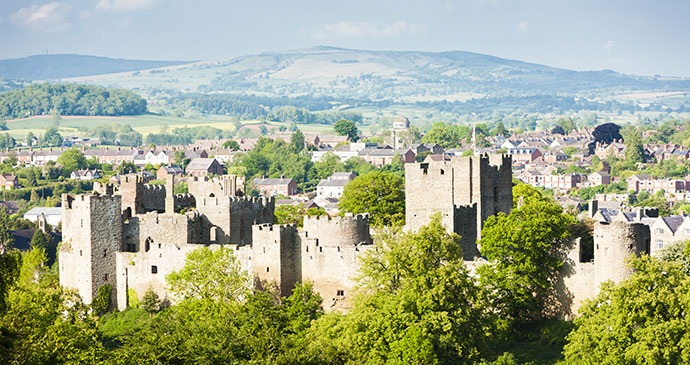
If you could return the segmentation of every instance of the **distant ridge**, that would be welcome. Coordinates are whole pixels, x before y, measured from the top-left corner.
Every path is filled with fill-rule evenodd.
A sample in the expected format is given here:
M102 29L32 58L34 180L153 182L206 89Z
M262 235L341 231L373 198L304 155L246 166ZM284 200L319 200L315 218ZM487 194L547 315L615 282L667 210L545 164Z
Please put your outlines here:
M52 55L35 55L21 58L0 60L0 78L11 79L44 80L48 80L116 73L149 69L191 63L187 61L163 61L133 60L72 54L54 54Z

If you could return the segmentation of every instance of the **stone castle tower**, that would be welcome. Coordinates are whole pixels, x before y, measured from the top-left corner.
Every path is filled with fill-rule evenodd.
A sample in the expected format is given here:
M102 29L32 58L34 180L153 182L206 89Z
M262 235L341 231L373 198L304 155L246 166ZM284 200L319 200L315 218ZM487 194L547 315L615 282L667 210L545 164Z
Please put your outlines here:
M120 249L122 238L121 196L82 195L74 196L63 195L62 207L63 235L64 239L60 250L59 257L60 285L76 289L86 303L90 303L97 295L98 289L105 284L109 284L114 288L116 284L116 254ZM113 291L112 301L117 305L116 298Z
M484 221L490 216L501 212L509 214L512 207L512 172L511 157L507 155L489 155L485 154L480 156L452 157L450 161L433 161L426 163L405 164L406 227L415 230L428 223L431 216L436 213L441 213L443 225L461 236L465 259L472 260L478 253L476 243L481 237L481 231Z

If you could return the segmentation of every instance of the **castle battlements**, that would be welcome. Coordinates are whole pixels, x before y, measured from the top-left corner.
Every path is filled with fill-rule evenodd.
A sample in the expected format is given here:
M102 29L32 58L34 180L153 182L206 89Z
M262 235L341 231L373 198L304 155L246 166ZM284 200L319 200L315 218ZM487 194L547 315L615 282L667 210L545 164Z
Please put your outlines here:
M350 215L352 214L341 217L313 216L305 216L303 229L306 237L313 238L318 238L319 246L331 246L335 247L344 246L356 246L362 244L372 244L369 228L369 214L364 214Z

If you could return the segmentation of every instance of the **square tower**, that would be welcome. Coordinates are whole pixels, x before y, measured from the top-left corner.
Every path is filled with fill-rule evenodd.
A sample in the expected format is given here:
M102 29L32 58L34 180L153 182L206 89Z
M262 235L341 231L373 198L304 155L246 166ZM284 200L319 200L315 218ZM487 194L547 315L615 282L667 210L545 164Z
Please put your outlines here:
M440 213L444 225L451 231L461 235L466 258L469 259L476 254L476 241L481 238L481 230L486 219L490 216L502 212L509 215L512 205L512 178L511 157L507 155L490 155L484 154L479 156L453 157L448 161L433 161L426 163L405 164L406 226L415 231L427 224L433 214Z
M122 241L121 196L85 194L78 195L64 194L62 204L63 240L59 253L60 284L64 287L76 289L86 304L90 304L96 297L98 290L102 285L109 284L113 287L111 299L113 306L117 306L116 299L116 252L120 250Z

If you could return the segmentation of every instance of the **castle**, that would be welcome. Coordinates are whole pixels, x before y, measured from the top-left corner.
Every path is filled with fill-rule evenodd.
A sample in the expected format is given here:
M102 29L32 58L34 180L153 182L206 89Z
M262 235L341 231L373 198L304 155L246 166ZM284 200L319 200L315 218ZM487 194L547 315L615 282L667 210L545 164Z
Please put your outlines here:
M87 304L97 296L98 289L105 284L112 285L112 301L118 309L125 309L133 294L140 298L150 288L165 300L174 301L167 292L166 275L183 268L187 253L201 247L231 247L244 270L252 274L256 285L274 285L281 295L289 295L296 282L309 281L324 300L325 310L346 309L355 286L359 257L373 246L367 215L347 215L339 218L305 217L303 227L274 224L274 198L244 196L244 178L226 175L209 180L198 178L189 181L189 194L174 194L174 178L169 176L165 186L146 185L139 177L123 177L118 194L113 186L96 184L92 194L62 195L63 241L59 253L60 285L77 290ZM484 223L489 216L502 212L509 214L512 207L512 176L510 155L485 155L454 157L447 161L406 164L406 229L413 231L428 223L431 216L439 212L446 229L461 235L461 243L468 265L481 265L477 243ZM594 247L588 248L578 241L572 247L557 284L560 316L567 317L576 312L582 300L595 296L600 283L607 280L620 281L629 274L624 261L629 255L649 252L649 228L641 223L618 222L598 222L594 228Z

